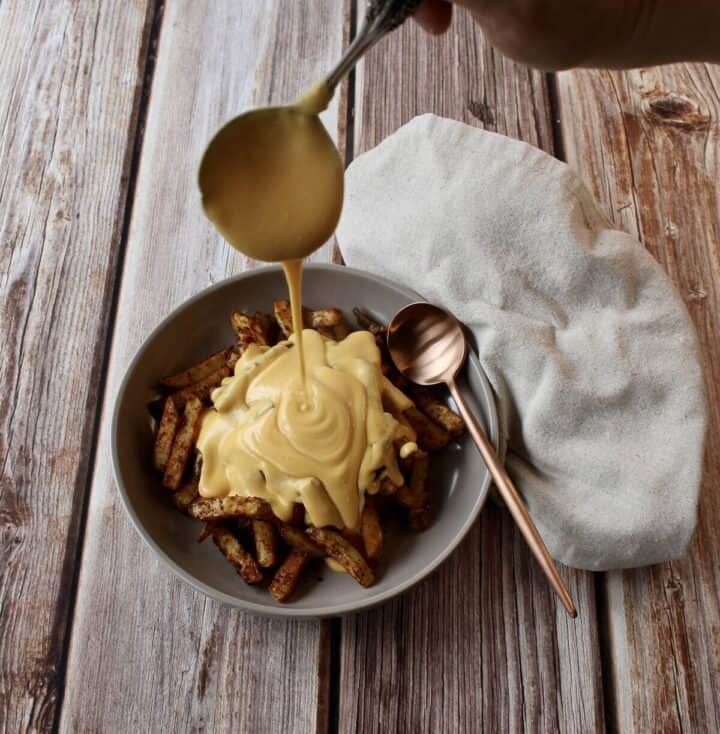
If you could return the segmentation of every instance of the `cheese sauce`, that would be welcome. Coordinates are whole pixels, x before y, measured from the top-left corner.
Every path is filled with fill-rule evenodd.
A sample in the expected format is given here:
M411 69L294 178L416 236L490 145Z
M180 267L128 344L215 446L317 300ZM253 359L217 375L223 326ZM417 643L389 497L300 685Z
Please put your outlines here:
M206 413L197 444L203 458L199 490L204 498L234 494L265 498L280 519L291 520L296 502L304 504L308 524L358 529L365 493L376 493L385 475L397 483L401 481L393 441L399 433L397 420L383 408L383 398L388 389L380 371L380 355L372 334L363 331L352 333L341 342L334 342L309 329L303 335L306 352L306 384L304 390L297 370L294 337L271 348L251 345L236 364L234 374L212 393L215 409Z

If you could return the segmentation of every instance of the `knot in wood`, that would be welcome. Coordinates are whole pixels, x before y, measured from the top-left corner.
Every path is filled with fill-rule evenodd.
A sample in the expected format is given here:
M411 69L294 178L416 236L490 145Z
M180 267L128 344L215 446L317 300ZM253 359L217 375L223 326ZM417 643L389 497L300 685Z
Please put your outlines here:
M671 91L670 93L654 93L643 101L644 114L654 122L690 130L699 130L706 129L711 121L711 115L706 111L701 109L697 101Z

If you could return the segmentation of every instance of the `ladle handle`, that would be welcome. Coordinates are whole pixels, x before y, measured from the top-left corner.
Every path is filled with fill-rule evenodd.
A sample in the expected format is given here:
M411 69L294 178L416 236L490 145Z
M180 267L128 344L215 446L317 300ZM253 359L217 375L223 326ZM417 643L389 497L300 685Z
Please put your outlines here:
M403 23L419 6L421 0L368 0L364 23L336 66L329 74L326 81L332 90L339 82L355 65L365 52L384 36Z
M533 554L568 613L572 617L577 617L577 612L569 592L558 571L522 499L472 411L469 408L454 379L448 383L449 390L488 469L494 480L495 484Z

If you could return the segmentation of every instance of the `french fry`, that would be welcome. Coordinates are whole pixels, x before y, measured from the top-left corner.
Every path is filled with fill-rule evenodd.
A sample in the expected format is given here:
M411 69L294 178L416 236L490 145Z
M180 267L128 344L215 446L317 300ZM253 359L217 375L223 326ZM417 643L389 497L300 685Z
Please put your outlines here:
M265 316L261 313L257 313L252 316L246 314L235 310L231 315L230 321L236 336L238 351L240 355L245 351L250 344L257 344L263 346L269 346L269 324Z
M177 407L182 408L191 397L196 397L203 401L208 401L210 397L212 390L220 385L223 379L231 374L230 368L225 364L202 380L172 394L172 397Z
M291 309L289 301L282 299L273 301L273 313L276 321L284 338L288 338L293 332L293 327Z
M386 337L387 331L386 327L374 320L365 312L357 307L353 309L353 313L361 329L369 331L374 335L381 352L386 349Z
M366 498L361 517L361 533L366 557L372 562L377 561L381 555L383 544L383 534L378 514L373 500L370 496Z
M182 423L174 438L163 477L163 485L174 492L179 489L192 451L199 431L203 405L199 398L191 396L185 405Z
M438 451L445 447L450 441L450 435L444 428L436 424L415 407L404 410L403 415L417 435L417 442L420 447L427 451Z
M410 509L419 509L427 505L428 501L428 494L426 491L426 484L428 465L428 456L423 452L417 455L412 467L411 476L409 484L404 485L398 489L394 497L397 502Z
M159 472L164 472L166 466L169 458L172 446L180 421L180 416L174 401L170 398L166 398L161 419L158 427L153 450L153 465Z
M231 531L220 524L212 528L211 532L214 542L228 560L236 569L246 583L251 584L255 584L261 582L263 578L262 574L254 558L244 549L239 541Z
M347 327L340 309L334 308L324 308L314 309L302 308L303 327L315 329L324 336L336 340L347 335ZM282 299L273 301L273 313L282 333L285 338L289 338L293 331L291 308L289 301Z
M268 588L271 595L280 603L286 602L294 592L296 588L303 570L311 556L293 547L284 562L276 572Z
M428 505L422 507L410 509L408 516L408 522L409 526L413 531L420 532L427 530L432 525L432 514Z
M252 520L252 526L255 549L255 556L260 567L265 568L269 568L277 566L279 562L278 547L278 535L272 523L262 520Z
M334 560L358 582L365 587L369 587L375 580L374 573L358 550L348 541L335 531L325 528L313 528L308 529L309 537L322 548L326 555Z
M279 532L284 541L292 548L301 551L311 557L322 557L325 555L322 549L313 541L309 537L306 532L296 527L284 523L279 526Z
M230 495L225 497L207 498L202 498L195 501L188 507L188 512L192 518L200 520L219 520L238 517L253 519L272 520L273 516L271 507L265 500L255 497L244 497L237 495Z
M214 354L202 361L185 370L173 375L162 378L160 382L163 386L177 390L184 388L199 382L213 373L225 365L226 361L233 348L226 348Z
M197 537L196 542L201 543L213 534L214 529L217 527L218 523L217 521L208 521L204 522L201 530Z
M233 349L228 356L226 360L226 365L230 371L234 371L234 368L241 355L237 350Z
M465 430L465 424L462 418L446 405L437 398L433 391L428 388L419 386L413 386L410 391L412 397L418 408L428 416L434 422L445 429L452 438L460 436Z
M177 492L173 493L172 499L175 506L178 510L186 514L190 505L198 496L198 481L197 477L193 477L185 483Z
M399 486L394 483L388 476L382 478L380 482L380 486L379 493L384 496L391 496L395 494L399 490Z

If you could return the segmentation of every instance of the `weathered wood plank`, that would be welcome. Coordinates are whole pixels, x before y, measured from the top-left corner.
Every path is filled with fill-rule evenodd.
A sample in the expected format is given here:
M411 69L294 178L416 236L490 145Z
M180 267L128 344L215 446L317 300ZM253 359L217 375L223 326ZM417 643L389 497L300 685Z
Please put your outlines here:
M152 1L87 3L64 1L50 3L26 1L0 5L0 345L0 534L0 728L8 732L50 730L56 720L78 548L108 320L126 204L127 179L132 157L153 5Z
M720 494L720 354L720 149L720 70L717 66L679 65L621 73L582 71L560 74L558 80L562 132L568 160L581 172L620 228L639 235L646 248L660 261L680 291L698 329L705 363L710 416L698 526L689 554L680 561L640 570L607 575L609 636L618 731L720 731Z
M294 0L198 3L187 0L167 4L163 21L113 341L98 460L92 488L61 724L61 731L188 731L309 732L315 727L318 699L327 697L326 686L318 681L319 652L328 653L327 645L320 646L320 624L270 621L220 606L183 585L158 565L138 538L122 510L109 465L109 416L119 382L133 352L152 328L171 308L209 283L246 268L249 264L222 242L200 210L195 173L203 147L220 123L245 107L290 99L322 74L341 50L344 8L333 0L310 0L300 11ZM337 109L334 105L325 118L331 129L337 129Z
M341 732L601 731L604 724L593 576L562 569L581 612L578 621L569 621L557 604L507 513L489 505L459 551L433 576L404 597L376 611L344 620L342 629L340 711ZM548 96L544 76L516 66L492 52L466 14L460 12L446 37L430 40L409 23L372 53L357 71L355 127L355 153L364 152L418 113L434 112L519 138L552 151Z

